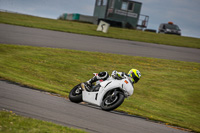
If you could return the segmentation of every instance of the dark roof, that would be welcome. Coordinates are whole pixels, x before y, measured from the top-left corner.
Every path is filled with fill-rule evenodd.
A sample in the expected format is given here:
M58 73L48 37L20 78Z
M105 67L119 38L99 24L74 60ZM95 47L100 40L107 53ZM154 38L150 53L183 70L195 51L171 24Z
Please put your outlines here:
M133 0L129 0L127 1L132 1L136 3L142 4L143 3Z

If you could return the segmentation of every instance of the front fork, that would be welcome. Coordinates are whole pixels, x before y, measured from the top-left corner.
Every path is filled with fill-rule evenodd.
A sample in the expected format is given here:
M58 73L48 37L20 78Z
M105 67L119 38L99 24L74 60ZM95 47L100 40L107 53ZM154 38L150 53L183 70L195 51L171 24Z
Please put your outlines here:
M111 96L112 98L115 97L116 97L116 96L118 93L119 92L115 89Z

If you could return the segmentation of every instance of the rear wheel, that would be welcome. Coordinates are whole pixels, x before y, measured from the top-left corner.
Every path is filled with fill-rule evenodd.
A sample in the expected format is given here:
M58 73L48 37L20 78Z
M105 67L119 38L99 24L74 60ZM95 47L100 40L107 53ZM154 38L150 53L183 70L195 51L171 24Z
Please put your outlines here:
M80 84L76 86L70 91L69 96L69 98L71 102L79 103L82 102L82 92L81 85Z
M113 110L120 106L123 102L124 100L124 96L121 92L117 91L116 95L113 96L113 90L108 92L107 93L103 100L101 104L101 108L104 110L108 111Z

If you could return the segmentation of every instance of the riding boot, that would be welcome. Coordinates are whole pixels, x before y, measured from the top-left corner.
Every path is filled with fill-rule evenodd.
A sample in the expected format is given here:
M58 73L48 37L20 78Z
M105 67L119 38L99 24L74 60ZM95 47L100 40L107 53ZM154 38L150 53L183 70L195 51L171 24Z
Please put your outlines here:
M93 83L99 80L97 78L95 75L93 78L87 81L87 82L91 87Z
M96 76L94 76L94 77L86 82L85 83L85 87L87 91L91 91L92 89L92 84L98 80Z

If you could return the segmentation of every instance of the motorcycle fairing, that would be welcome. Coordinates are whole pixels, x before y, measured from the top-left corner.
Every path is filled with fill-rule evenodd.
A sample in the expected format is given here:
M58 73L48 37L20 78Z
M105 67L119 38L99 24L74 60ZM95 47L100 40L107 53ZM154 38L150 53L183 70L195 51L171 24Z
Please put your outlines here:
M107 92L113 89L119 88L126 93L124 94L128 96L129 96L133 94L133 87L129 80L125 79L119 80L111 79L109 80L109 79L100 83L101 87L100 87L99 91L95 92L82 91L82 95L83 101L93 104L100 106L104 96Z

